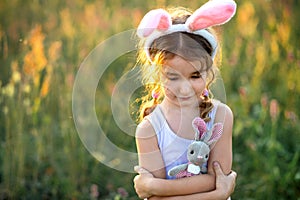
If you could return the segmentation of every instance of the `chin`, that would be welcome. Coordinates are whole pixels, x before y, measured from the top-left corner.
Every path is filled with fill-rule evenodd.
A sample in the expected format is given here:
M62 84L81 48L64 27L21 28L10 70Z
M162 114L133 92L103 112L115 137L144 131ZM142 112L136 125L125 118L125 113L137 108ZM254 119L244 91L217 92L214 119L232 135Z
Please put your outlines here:
M179 106L182 107L198 107L199 105L199 101L195 101L195 100L190 99L188 100L182 100L178 101Z

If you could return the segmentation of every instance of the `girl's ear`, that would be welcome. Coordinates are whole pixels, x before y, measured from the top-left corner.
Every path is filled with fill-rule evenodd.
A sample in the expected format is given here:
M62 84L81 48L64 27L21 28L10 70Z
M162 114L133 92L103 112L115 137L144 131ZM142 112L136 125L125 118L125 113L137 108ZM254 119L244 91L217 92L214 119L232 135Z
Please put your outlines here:
M207 142L207 143L210 147L210 149L212 149L214 145L219 139L222 135L223 129L223 124L221 123L217 123L215 124L214 124L212 129L211 132L212 132L210 137Z
M206 132L206 124L205 122L202 118L198 117L197 117L193 120L192 125L194 130L196 134L195 139L195 140L200 141L198 140L203 140L204 137Z
M223 24L229 21L234 15L236 11L236 3L232 0L210 0L194 12L187 20L186 24L189 26L190 30L194 31L198 30L205 29L212 26L219 25Z
M138 26L137 35L141 38L147 37L152 34L152 32L156 29L160 31L164 31L168 29L172 24L171 16L169 14L166 10L162 9L156 9L148 12L143 18Z

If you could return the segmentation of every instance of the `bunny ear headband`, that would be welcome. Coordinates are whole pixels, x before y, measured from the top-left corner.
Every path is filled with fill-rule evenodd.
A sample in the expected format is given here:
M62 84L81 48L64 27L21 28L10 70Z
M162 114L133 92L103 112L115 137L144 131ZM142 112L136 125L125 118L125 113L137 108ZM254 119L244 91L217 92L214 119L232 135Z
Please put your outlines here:
M210 27L223 24L227 22L234 16L236 9L236 3L232 0L210 0L194 12L187 20L184 24L172 24L171 16L166 10L162 9L157 9L149 11L143 18L140 23L138 27L137 34L141 39L145 39L144 47L146 51L147 56L150 62L152 62L149 51L150 46L154 40L162 36L170 34L176 32L186 32L195 34L204 37L211 45L213 49L212 58L215 56L217 48L217 42L214 36L208 31L205 29Z

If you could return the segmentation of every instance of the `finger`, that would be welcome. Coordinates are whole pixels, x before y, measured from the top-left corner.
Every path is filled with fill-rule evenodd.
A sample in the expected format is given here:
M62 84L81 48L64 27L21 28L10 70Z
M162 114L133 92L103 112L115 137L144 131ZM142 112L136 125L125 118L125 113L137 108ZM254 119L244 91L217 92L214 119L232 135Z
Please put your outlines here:
M134 166L134 171L138 173L139 173L140 167L141 166Z
M237 177L237 173L235 171L231 171L231 173L227 176L230 176L234 178L235 180Z
M216 176L222 176L223 175L224 177L224 174L222 170L221 169L220 164L216 161L214 161L213 164L213 166Z
M135 166L134 169L134 171L140 174L150 173L147 171L147 170L142 167L138 166Z
M133 181L135 184L138 179L140 175L136 175L133 179Z

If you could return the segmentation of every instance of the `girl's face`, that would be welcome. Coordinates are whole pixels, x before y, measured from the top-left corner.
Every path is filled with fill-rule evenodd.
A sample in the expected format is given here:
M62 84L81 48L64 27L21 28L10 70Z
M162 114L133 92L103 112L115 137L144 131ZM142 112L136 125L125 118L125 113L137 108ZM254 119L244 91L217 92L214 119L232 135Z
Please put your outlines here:
M165 96L165 100L173 104L180 106L180 107L185 106L199 106L201 99L200 97L204 90L206 85L206 72L201 72L201 62L188 62L182 58L178 56L174 56L173 58L165 61L162 70L162 74L161 78L164 90Z

